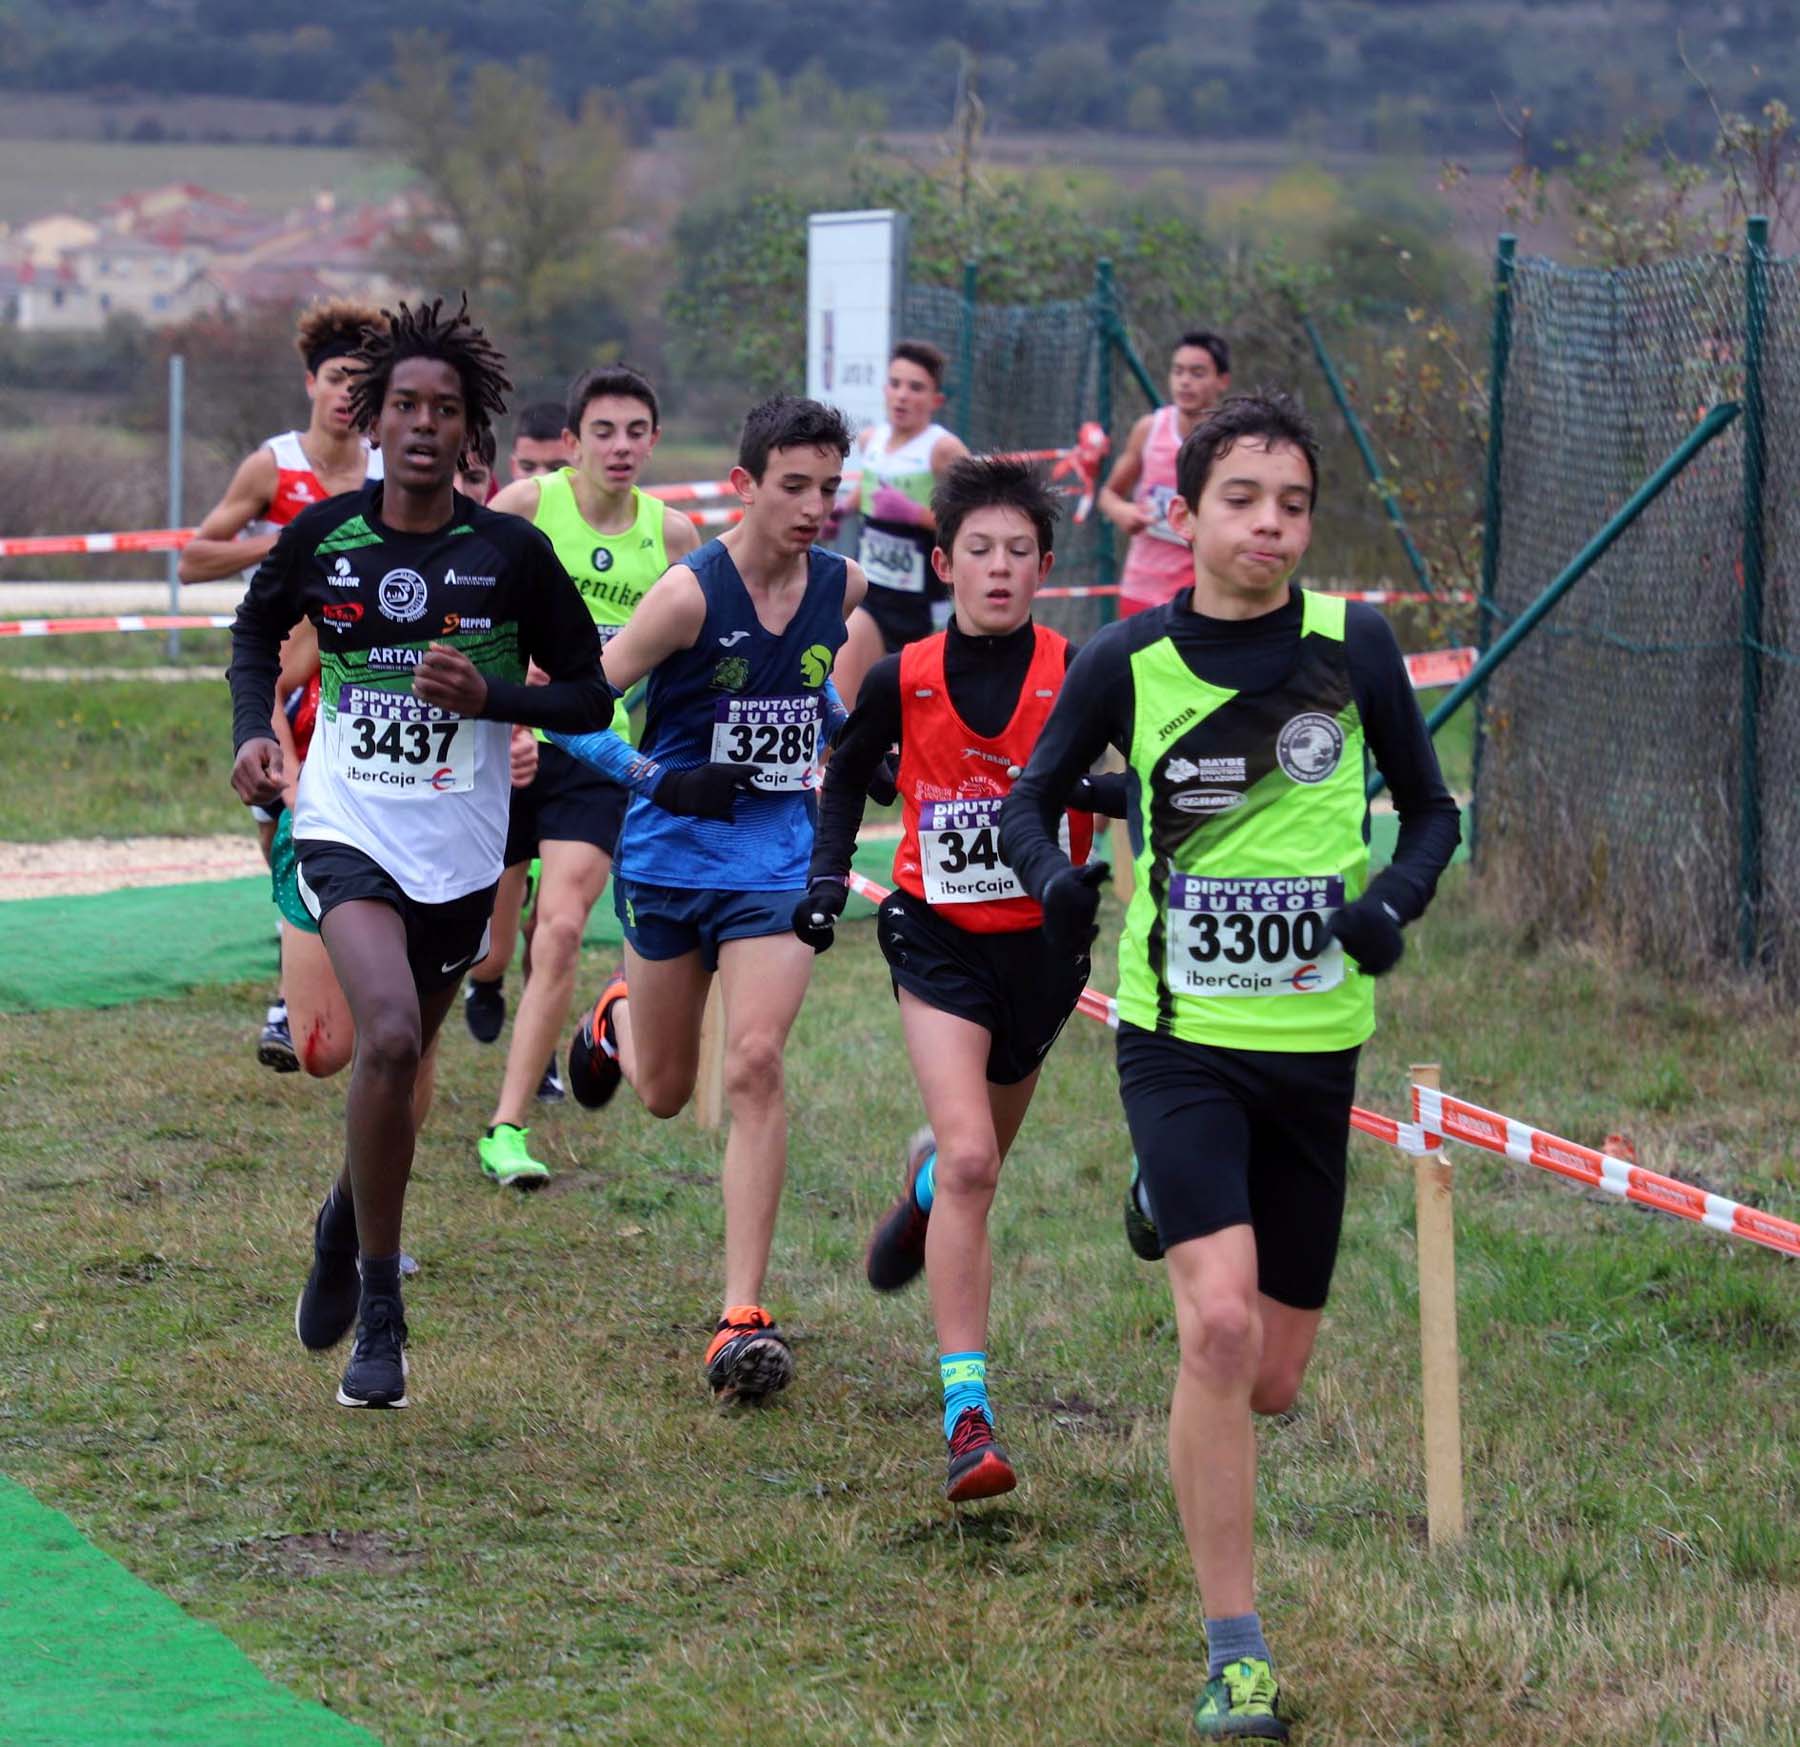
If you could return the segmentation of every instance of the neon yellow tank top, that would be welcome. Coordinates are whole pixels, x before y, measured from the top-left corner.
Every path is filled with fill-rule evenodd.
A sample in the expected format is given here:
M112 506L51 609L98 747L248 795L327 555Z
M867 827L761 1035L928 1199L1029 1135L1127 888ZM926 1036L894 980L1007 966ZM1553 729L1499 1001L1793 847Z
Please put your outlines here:
M644 595L669 566L663 537L664 504L658 499L634 486L635 521L621 533L605 534L593 528L582 515L575 498L572 469L566 468L540 478L538 507L532 522L549 538L563 567L582 595L605 640L609 632L625 624ZM629 739L629 716L621 700L616 706L611 728Z

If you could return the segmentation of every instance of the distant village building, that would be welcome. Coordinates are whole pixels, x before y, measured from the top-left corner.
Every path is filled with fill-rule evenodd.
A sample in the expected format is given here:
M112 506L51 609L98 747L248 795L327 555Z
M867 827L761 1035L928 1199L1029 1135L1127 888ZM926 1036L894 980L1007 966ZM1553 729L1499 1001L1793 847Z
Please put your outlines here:
M324 191L308 206L271 219L242 202L188 182L123 195L92 216L55 212L0 234L0 320L22 332L93 332L125 314L152 326L170 325L264 301L299 302L330 294L390 298L398 289L382 269L381 258L390 234L418 219L406 198L340 211L334 195Z

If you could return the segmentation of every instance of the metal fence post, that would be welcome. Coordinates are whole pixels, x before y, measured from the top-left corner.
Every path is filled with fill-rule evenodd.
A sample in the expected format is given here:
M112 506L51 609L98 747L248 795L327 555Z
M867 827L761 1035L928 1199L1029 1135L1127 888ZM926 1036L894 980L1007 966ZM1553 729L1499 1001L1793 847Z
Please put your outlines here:
M166 525L172 529L182 525L184 425L185 419L185 360L181 353L173 353L168 360L168 513ZM181 613L181 586L179 576L179 553L171 548L166 557L166 572L169 594L169 610L172 616ZM180 630L172 627L168 634L167 651L171 660L178 659L180 651Z
M975 335L978 280L978 263L972 258L963 263L961 322L959 336L958 379L958 433L966 443L972 443L973 381L976 339Z
M1765 552L1763 517L1766 460L1763 370L1768 272L1768 219L1757 214L1748 218L1746 229L1746 267L1742 588L1738 942L1740 964L1749 969L1759 958L1763 877L1759 752Z
M1360 455L1371 485L1380 500L1421 591L1433 593L1433 586L1426 563L1413 539L1400 506L1384 474L1381 463L1364 426L1353 407L1336 366L1311 316L1301 311L1302 327L1331 395Z
M1484 500L1482 563L1478 601L1477 648L1485 655L1491 641L1500 552L1504 410L1505 390L1512 340L1512 289L1516 236L1502 232L1497 241L1490 369L1489 419ZM1468 825L1470 858L1473 864L1478 851L1480 778L1485 736L1485 686L1478 696L1472 744L1471 791Z

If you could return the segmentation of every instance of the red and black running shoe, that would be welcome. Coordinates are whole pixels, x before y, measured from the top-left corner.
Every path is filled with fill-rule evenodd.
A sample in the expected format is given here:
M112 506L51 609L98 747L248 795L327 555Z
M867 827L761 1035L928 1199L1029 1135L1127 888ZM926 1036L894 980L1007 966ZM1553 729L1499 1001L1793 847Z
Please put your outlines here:
M623 1077L616 1053L616 1037L613 1024L614 1004L629 997L624 973L620 970L608 982L592 1009L584 1016L570 1040L568 1052L568 1087L578 1103L591 1110L608 1104Z
M956 1420L948 1441L948 1465L945 1497L953 1503L970 1502L1000 1495L1015 1489L1018 1477L1003 1446L997 1442L992 1425L979 1407L966 1407Z
M915 1186L922 1164L936 1146L931 1128L924 1125L910 1137L905 1151L902 1195L886 1213L871 1238L866 1255L866 1277L874 1291L895 1292L910 1283L923 1270L929 1215L917 1205Z
M759 1306L730 1307L720 1319L705 1358L706 1378L719 1402L762 1400L787 1386L794 1374L794 1359L787 1340L768 1313Z

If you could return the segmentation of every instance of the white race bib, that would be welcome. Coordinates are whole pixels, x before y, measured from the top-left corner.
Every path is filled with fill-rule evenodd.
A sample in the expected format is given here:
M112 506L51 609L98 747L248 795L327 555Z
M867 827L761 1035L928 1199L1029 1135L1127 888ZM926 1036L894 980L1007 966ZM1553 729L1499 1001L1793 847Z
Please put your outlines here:
M407 692L394 692L347 683L340 690L336 716L331 725L332 767L349 785L393 796L429 796L473 789L475 777L475 722L424 702Z
M1166 979L1176 993L1207 997L1300 995L1320 993L1340 985L1345 971L1342 946L1327 936L1327 920L1344 902L1344 882L1340 876L1220 879L1172 874L1167 907Z
M925 553L915 542L866 525L860 535L858 559L870 583L901 592L922 593L926 587Z
M786 697L721 697L716 705L711 757L713 761L755 767L758 791L793 792L817 788L821 714L819 694L810 693Z
M934 906L1000 900L1025 896L1016 874L999 855L999 818L1002 800L989 798L922 803L920 810L918 837L925 900Z
M1027 895L1014 870L999 855L999 822L1003 799L997 796L921 803L918 830L921 868L925 900L934 906L1019 898ZM1066 855L1070 847L1067 814L1059 820L1058 843Z

